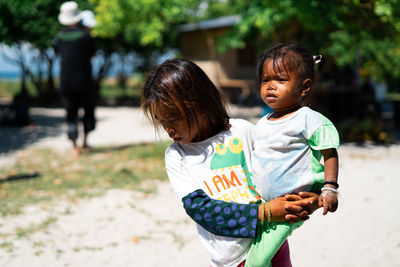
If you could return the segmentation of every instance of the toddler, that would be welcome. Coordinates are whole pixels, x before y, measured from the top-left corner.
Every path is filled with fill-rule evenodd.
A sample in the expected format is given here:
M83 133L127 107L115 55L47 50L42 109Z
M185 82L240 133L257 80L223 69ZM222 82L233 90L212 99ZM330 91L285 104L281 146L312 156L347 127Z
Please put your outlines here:
M319 205L323 207L323 214L336 211L338 204L337 192L338 162L337 148L339 144L338 132L332 123L321 114L307 107L301 107L302 99L310 92L314 78L314 65L322 62L322 56L313 56L301 46L294 44L277 44L263 53L259 59L257 69L258 79L262 100L273 110L257 122L253 159L254 174L253 181L265 204L265 210L270 209L267 201L289 193L296 193L302 191L322 191L319 200ZM256 231L261 234L254 241L246 262L246 266L266 266L275 252L291 233L293 229L299 227L301 223L292 224L284 223L270 223L270 218L267 216L263 231ZM323 157L324 164L319 163Z

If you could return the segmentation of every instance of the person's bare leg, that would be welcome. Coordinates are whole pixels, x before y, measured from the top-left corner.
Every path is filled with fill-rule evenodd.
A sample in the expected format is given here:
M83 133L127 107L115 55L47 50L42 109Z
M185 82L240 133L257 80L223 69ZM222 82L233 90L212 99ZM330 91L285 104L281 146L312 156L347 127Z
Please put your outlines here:
M78 157L79 155L79 149L77 145L76 139L74 140L72 140L73 146L73 157Z

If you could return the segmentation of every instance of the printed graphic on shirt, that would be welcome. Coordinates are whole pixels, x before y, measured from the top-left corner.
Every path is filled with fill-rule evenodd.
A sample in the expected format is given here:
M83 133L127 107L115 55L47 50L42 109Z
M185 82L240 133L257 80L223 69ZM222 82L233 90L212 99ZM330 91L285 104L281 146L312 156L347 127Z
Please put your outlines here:
M253 196L246 196L250 202L255 202L256 200L260 200L260 196L256 191L251 178L252 174L249 170L247 165L242 142L239 138L235 137L229 139L228 146L222 143L218 144L215 149L216 151L211 160L210 167L217 175L213 177L212 181L210 183L204 182L211 196L215 198L230 202L236 202L237 197L242 197L250 191ZM248 190L243 191L243 187ZM223 190L223 195L220 194Z

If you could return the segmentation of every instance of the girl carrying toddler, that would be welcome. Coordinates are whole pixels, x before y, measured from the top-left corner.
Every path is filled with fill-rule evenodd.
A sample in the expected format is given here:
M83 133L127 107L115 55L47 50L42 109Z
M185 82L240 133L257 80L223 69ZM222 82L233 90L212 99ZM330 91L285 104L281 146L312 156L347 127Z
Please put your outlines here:
M220 267L229 267L244 266L250 246L257 233L257 228L263 218L269 217L271 222L296 222L308 219L308 215L318 207L318 195L307 192L269 200L269 212L260 209L265 206L258 204L260 198L252 183L252 169L251 162L254 139L254 125L244 120L229 118L226 108L220 93L204 72L193 62L182 59L174 59L166 61L154 69L146 81L143 91L142 108L156 127L162 127L174 141L168 148L165 154L166 168L170 183L183 205L186 212L196 223L200 239L211 258L211 266ZM288 243L282 242L271 262L274 267L286 267L291 266Z

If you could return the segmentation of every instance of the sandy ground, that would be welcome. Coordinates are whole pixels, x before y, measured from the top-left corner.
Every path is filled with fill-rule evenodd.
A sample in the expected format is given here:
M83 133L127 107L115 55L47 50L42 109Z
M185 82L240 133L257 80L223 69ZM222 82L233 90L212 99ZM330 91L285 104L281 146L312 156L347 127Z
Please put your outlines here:
M158 194L149 194L120 190L111 190L101 197L72 202L61 200L54 204L37 204L26 207L23 214L0 218L0 266L14 267L25 266L42 267L53 266L109 266L114 267L137 266L172 266L176 267L191 266L208 266L208 257L197 238L194 224L184 212L176 196L167 183L158 183ZM382 146L345 144L340 147L340 206L336 213L322 216L320 211L315 212L309 220L289 238L293 266L329 267L352 266L400 266L400 211L395 201L400 187L400 145ZM70 145L64 135L63 111L59 109L33 109L32 113L38 125L20 129L0 128L0 167L14 163L17 155L35 147L49 147L62 151L69 151ZM99 122L96 130L90 137L90 145L124 145L141 142L149 142L168 138L163 134L157 136L140 111L134 108L98 108L97 115ZM243 110L233 107L231 114L255 121L260 111L256 108ZM35 229L34 233L21 238L17 236L18 228Z

